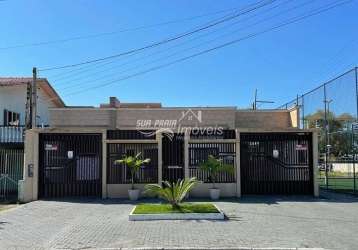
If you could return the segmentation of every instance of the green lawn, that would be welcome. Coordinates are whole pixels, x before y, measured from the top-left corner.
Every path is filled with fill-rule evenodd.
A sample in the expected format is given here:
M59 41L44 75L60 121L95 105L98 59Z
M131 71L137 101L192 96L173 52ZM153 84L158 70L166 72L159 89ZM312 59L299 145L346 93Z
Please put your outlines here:
M180 209L172 209L171 205L169 204L141 204L137 205L133 213L136 214L153 214L174 213L220 213L217 209L213 204L209 203L183 203L180 205Z
M352 192L354 188L354 182L353 178L349 178L345 177L346 178L338 177L334 178L330 177L332 178L328 178L328 188L331 189L339 191L347 191ZM324 188L326 187L325 181L324 178L320 178L320 186ZM356 191L358 191L358 177L356 180Z

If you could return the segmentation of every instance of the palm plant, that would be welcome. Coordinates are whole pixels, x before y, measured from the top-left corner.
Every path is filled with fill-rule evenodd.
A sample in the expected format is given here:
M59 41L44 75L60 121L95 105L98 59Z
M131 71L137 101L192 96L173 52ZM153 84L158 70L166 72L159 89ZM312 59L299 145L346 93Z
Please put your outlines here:
M208 172L209 176L209 179L213 185L214 190L216 188L215 185L219 173L226 172L232 174L234 173L234 168L233 166L228 164L224 164L222 159L217 158L212 155L209 155L207 160L201 163L199 166L201 170Z
M143 159L140 157L141 153L140 151L136 156L129 156L125 155L122 159L114 161L118 164L123 164L129 168L130 169L131 179L131 188L133 191L134 187L134 178L137 173L142 166L150 162L150 160L149 158L145 159Z
M179 180L176 182L171 183L167 181L163 181L163 185L155 184L149 184L145 186L145 192L151 194L157 195L161 198L167 201L171 205L173 209L177 209L180 208L180 204L182 201L191 190L199 183L201 183L194 177L189 179Z

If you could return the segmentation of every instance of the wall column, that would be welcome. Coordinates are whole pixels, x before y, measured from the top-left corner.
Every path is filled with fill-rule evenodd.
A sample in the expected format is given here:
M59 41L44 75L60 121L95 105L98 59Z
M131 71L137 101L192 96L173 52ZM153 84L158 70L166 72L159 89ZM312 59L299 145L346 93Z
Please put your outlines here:
M103 131L102 134L102 197L103 199L107 198L107 145L106 141L107 135L106 131Z
M162 185L162 135L160 132L156 134L157 141L158 145L158 184Z
M187 179L189 178L189 144L190 134L187 130L184 135L184 178Z
M240 133L237 128L236 131L236 143L235 147L236 153L236 195L237 197L241 197L241 175L240 158Z

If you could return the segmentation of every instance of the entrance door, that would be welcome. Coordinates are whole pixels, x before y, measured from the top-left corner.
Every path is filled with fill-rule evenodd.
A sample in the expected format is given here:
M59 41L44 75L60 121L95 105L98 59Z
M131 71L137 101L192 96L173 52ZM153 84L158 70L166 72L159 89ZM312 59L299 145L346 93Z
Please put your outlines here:
M311 133L240 133L241 185L243 194L313 194L313 170Z
M172 182L176 182L179 179L184 179L184 134L174 134L173 138L169 138L168 136L164 135L162 139L162 157L163 175L162 179Z
M39 198L61 197L72 196L101 196L102 164L102 140L100 134L40 134L39 149L40 158L39 159Z

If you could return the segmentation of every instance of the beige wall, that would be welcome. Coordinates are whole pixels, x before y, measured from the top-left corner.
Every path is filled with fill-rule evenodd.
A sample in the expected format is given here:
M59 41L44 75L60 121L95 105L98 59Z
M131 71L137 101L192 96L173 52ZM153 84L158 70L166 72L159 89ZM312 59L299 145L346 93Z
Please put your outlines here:
M25 138L24 153L25 151L24 160L24 168L23 179L20 183L19 196L19 200L23 202L27 202L38 199L38 141L38 132L31 130L27 130L25 134ZM28 169L31 164L33 167L33 176L31 177L28 176Z
M282 129L291 127L291 122L289 112L286 110L276 110L272 111L268 110L269 111L263 110L237 110L235 118L235 128L251 128L274 129Z
M192 120L184 119L179 121L183 113L189 109L183 108L158 108L136 109L124 108L120 109L88 108L58 108L50 110L50 123L51 127L95 127L120 128L125 129L132 128L136 128L137 124L137 120L151 120L153 124L157 120L178 120L181 126L199 126L203 127L208 126L230 128L230 129L239 128L249 128L280 129L291 128L295 123L289 110L236 110L236 108L198 108L192 109L194 113L200 110L202 114L202 121L200 122L194 118Z
M107 187L107 197L110 198L128 198L128 191L131 187L131 185L129 184L108 184ZM222 197L233 197L237 196L236 187L236 183L219 183L215 185L220 188ZM203 183L201 184L200 184L196 187L190 193L190 197L209 197L209 189L212 185L208 183ZM140 196L143 197L148 197L149 195L143 193L146 184L137 184L134 186L140 190Z
M111 124L111 116L112 112L111 109L105 109L69 108L64 108L62 109L50 109L50 127L55 127L53 128L60 127L109 127Z
M151 120L154 124L155 120L178 120L182 117L182 113L187 111L187 109L118 109L117 114L117 127L126 128L131 128L136 127L137 119L144 120ZM221 126L227 128L234 128L235 124L234 118L235 110L233 109L207 109L192 109L195 114L200 110L202 117L202 122L198 121L194 116L190 121L185 118L179 121L181 126Z

